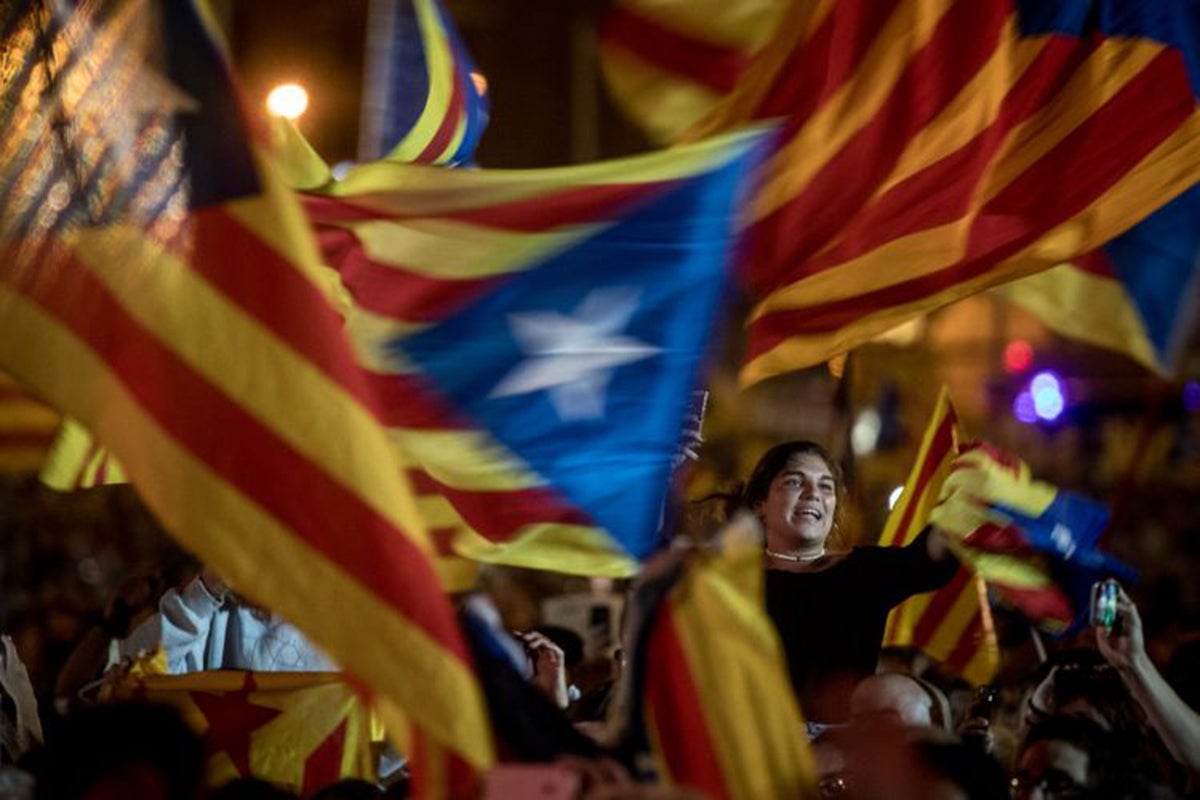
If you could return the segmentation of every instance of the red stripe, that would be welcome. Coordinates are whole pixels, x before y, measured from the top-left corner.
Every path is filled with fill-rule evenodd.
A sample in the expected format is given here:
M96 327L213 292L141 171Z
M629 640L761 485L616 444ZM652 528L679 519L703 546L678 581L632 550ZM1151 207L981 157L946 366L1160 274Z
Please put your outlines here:
M605 18L601 35L602 45L606 48L622 51L676 78L700 84L719 94L726 94L735 87L750 62L747 54L737 49L698 39L670 28L617 3L610 9Z
M996 155L1015 128L1025 122L1060 93L1075 70L1094 52L1098 39L1082 45L1068 39L1049 39L1004 99L993 122L965 145L890 189L853 218L852 223L839 233L841 239L835 247L821 253L790 273L793 280L832 268L912 232L952 223L968 212L981 182L995 164Z
M474 427L471 420L440 394L424 376L416 374L366 372L374 394L378 397L381 411L381 420L386 427L420 430L464 430Z
M914 628L911 642L918 648L925 648L937 630L945 621L954 604L965 590L974 591L973 576L965 567L960 567L948 583L934 594Z
M421 153L413 160L418 164L435 164L444 156L463 117L463 77L460 72L460 67L453 53L453 48L449 48L453 59L451 79L451 92L449 105L434 136Z
M717 746L702 710L714 701L697 683L675 625L672 599L668 599L661 603L647 647L646 658L645 702L653 714L661 756L668 766L672 783L691 787L716 800L732 797L721 769Z
M928 453L921 465L912 498L907 498L902 517L895 531L894 537L888 541L880 541L884 545L899 545L903 543L922 499L929 488L929 484L941 465L951 452L954 445L954 429L957 421L954 412L950 411L940 423L935 433Z
M524 526L550 523L595 527L595 523L578 508L547 487L485 492L452 488L437 480L423 470L409 469L408 474L417 492L421 494L440 496L448 500L470 527L489 541L499 543L513 540Z
M84 488L84 482L88 466L101 448L97 440L93 436L89 442L87 450L77 470L73 483L73 488L77 489ZM103 473L107 465L107 456L101 461L101 468L98 472ZM98 478L97 483L102 482L102 475Z
M334 730L318 744L316 748L303 760L302 797L308 797L342 777L342 762L345 750L348 721L344 717Z
M839 0L807 41L799 43L777 74L774 84L755 114L756 120L785 116L789 118L789 127L793 132L856 74L865 56L898 5L876 0Z
M10 432L0 430L0 450L12 448L48 448L54 440L54 431L46 432L14 431Z
M1164 51L1095 113L980 210L971 229L965 256L954 264L939 271L847 299L804 309L783 311L761 317L752 326L747 358L752 358L791 336L819 334L841 329L874 312L933 296L985 272L988 268L1027 247L1047 231L1084 211L1093 201L1143 160L1160 142L1186 122L1195 107L1190 95L1161 88L1179 83L1178 54Z
M1112 261L1103 249L1097 249L1073 259L1072 263L1073 267L1081 272L1119 282L1119 277Z
M353 232L342 228L319 230L318 239L328 264L339 271L342 281L357 306L374 314L408 322L437 322L481 297L511 277L511 273L482 278L444 279L416 273L396 265L379 263L370 258Z
M1016 556L1034 556L1037 552L1030 544L1024 533L1015 525L1000 525L990 522L985 522L965 537L963 543L972 548L986 553L1009 554Z
M374 403L364 384L345 337L338 333L344 325L341 318L314 284L280 254L218 207L193 214L195 247L190 257L191 266L233 302L282 339L294 350L370 410Z
M1074 611L1069 600L1057 586L1051 585L1041 589L1030 589L989 581L989 587L1009 605L1017 609L1028 618L1036 623L1053 627L1064 627L1070 624L1074 617Z
M0 278L41 306L63 326L84 340L148 413L184 448L297 536L436 639L458 658L470 663L453 616L427 558L405 534L284 441L190 367L133 318L104 285L70 255L63 254L55 266L19 282L13 271L0 272ZM63 276L71 291L62 291L63 282L45 276ZM309 321L322 319L319 311L314 309Z
M983 628L983 622L982 613L976 613L961 634L954 647L944 660L944 664L950 671L961 675L976 656L985 646L985 632Z
M877 187L890 173L910 140L956 97L1002 42L1000 38L1012 7L1008 0L957 0L940 19L930 40L906 65L889 96L868 125L856 133L836 155L823 164L803 192L759 222L748 232L747 263L753 266L749 275L755 296L763 297L772 289L797 280L796 269L828 243L868 203Z
M367 193L355 196L357 201L313 195L301 195L305 210L312 222L317 226L366 221L450 220L509 231L533 233L549 231L564 227L606 222L660 196L686 179L679 178L652 182L601 184L547 189L535 196L455 210L435 212L409 212L387 208L379 209L358 203L368 203L374 198L395 202L409 194L398 180L396 191ZM423 193L415 192L411 196L418 197Z

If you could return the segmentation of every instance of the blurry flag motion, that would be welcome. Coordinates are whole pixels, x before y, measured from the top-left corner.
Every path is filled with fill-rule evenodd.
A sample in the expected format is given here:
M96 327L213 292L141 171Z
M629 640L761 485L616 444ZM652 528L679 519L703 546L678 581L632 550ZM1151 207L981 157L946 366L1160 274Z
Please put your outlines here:
M601 61L606 78L616 100L624 104L626 112L658 142L672 143L708 114L735 86L757 51L767 42L788 5L778 0L672 0L616 0L606 16L601 35Z
M0 473L27 473L39 471L47 456L54 438L54 432L60 418L57 413L25 392L5 375L0 372Z
M891 611L884 637L884 646L915 647L940 662L946 669L977 685L991 682L999 663L999 648L983 580L964 565L943 589L911 598ZM890 515L879 543L886 546L902 546L912 542L927 524L958 451L957 416L943 387L917 457L900 497Z
M0 2L0 30L4 30L0 149L0 364L109 444L152 510L183 543L261 602L298 624L360 680L388 724L406 719L475 768L492 762L492 746L480 692L453 615L430 563L428 542L407 485L396 467L374 400L324 291L323 269L299 208L253 149L223 61L188 2L127 1L72 4Z
M338 270L353 305L347 325L378 396L396 450L421 497L421 508L443 548L479 560L581 573L625 575L658 544L657 527L682 421L726 282L740 191L765 139L760 129L648 156L585 166L535 171L433 170L384 161L363 166L304 201L328 262Z
M335 781L347 778L376 779L375 758L371 748L373 726L370 711L340 675L316 673L277 673L218 671L175 676L157 675L128 680L113 693L114 698L136 698L173 705L204 738L209 749L208 782L217 787L234 778L253 776L284 787L305 797Z
M748 120L785 117L784 139L749 210L745 275L757 305L751 315L743 381L752 382L821 361L903 321L977 291L1074 259L1112 240L1200 180L1200 122L1193 87L1199 83L1196 4L1115 0L1028 2L1024 0L902 0L890 3L841 0L819 3L795 0L725 102L689 133L695 138Z
M41 481L51 488L61 491L68 491L110 484L120 484L128 481L123 468L112 455L110 450L101 446L87 429L71 418L64 418L54 438L53 445L40 472Z
M441 0L371 0L366 83L359 157L370 159L382 156L404 162L453 166L470 163L490 114L486 87Z
M1200 186L1196 186L1105 247L1047 271L1000 287L996 292L1028 309L1058 333L1122 353L1163 375L1177 373L1181 351L1195 327L1200 306Z
M1085 621L1091 584L1107 576L1130 582L1137 577L1128 566L1097 549L1097 542L1108 519L1108 510L1097 502L1032 479L1028 465L988 445L978 444L965 447L951 465L952 471L943 484L941 500L930 516L930 521L949 533L957 555L981 577L1000 600L1022 612L1031 622L1053 633L1062 633Z
M734 521L720 536L719 551L694 554L674 576L667 574L658 579L670 583L665 595L650 612L646 630L638 637L633 668L647 738L662 779L722 800L761 800L815 797L815 775L802 716L792 690L777 632L764 610L761 535L749 516Z

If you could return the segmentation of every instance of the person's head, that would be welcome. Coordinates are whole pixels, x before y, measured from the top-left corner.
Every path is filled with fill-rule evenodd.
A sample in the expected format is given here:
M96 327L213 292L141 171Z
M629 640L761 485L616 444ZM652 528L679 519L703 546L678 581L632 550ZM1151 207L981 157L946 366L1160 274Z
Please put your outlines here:
M768 547L776 551L817 550L824 546L834 526L842 480L838 465L821 446L809 441L792 441L773 447L760 458L743 491L743 505L759 517L766 531Z
M860 682L853 692L850 702L852 719L859 723L879 719L886 719L896 724L909 727L925 726L947 730L950 723L949 703L944 694L935 686L910 675L895 673L882 673L870 677Z
M105 705L84 709L63 719L60 724L48 731L47 746L35 756L33 763L36 782L35 797L58 800L81 798L100 800L136 797L148 800L193 800L201 796L205 761L203 743L172 707L132 702Z
M1045 663L1036 678L1037 683L1026 703L1024 720L1027 727L1053 716L1069 716L1089 719L1105 729L1125 736L1139 734L1142 730L1141 720L1135 702L1117 673L1098 652L1087 648L1076 648L1058 653Z
M1077 717L1053 717L1034 725L1027 734L1018 754L1012 781L1014 800L1063 800L1077 797L1103 783L1103 773L1110 769L1115 770L1118 751L1112 735L1091 719Z

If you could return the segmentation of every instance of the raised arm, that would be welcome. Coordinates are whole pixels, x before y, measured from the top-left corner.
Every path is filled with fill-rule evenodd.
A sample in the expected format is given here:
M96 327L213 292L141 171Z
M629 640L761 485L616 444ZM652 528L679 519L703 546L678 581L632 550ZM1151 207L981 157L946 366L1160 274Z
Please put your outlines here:
M1098 648L1107 661L1115 668L1176 760L1187 769L1192 780L1200 779L1200 715L1186 705L1153 664L1145 649L1143 626L1137 608L1122 588L1118 598L1119 623L1111 632L1099 627L1095 629Z

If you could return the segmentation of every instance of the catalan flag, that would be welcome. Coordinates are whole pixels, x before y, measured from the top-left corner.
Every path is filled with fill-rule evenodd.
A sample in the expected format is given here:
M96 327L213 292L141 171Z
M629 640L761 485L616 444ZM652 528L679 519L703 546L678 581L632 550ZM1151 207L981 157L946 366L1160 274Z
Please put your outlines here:
M1091 584L1108 576L1130 583L1137 574L1125 564L1098 549L1097 544L1108 519L1108 509L1098 502L1033 479L1028 465L1008 453L983 443L963 447L942 487L942 496L930 516L931 522L951 534L951 544L959 558L986 580L989 588L1002 601L1023 613L1031 622L1054 634L1069 632L1085 621Z
M0 29L3 33L0 188L0 365L109 445L149 506L181 542L251 596L301 626L359 680L385 722L410 720L473 768L485 768L494 758L483 703L462 637L430 562L431 548L406 482L395 464L374 398L357 365L324 286L324 269L299 207L252 145L224 63L190 3L132 0L51 5L10 0L0 3Z
M1183 349L1194 329L1200 306L1200 205L1200 187L1194 187L1103 248L1039 274L997 288L997 294L1024 307L1058 333L1100 347L1116 351L1167 377L1177 373Z
M382 156L404 162L456 166L472 163L476 147L490 116L486 81L476 68L452 20L440 0L391 0L371 3L360 153L369 158Z
M186 722L204 737L209 754L208 783L216 787L238 777L256 777L307 797L327 785L349 777L375 781L378 777L371 737L376 727L369 708L341 675L326 673L273 673L230 671L209 671L177 676L159 675L140 676L123 682L109 695L114 699L136 698L177 707Z
M999 665L999 647L983 580L964 565L945 586L935 592L914 596L895 608L889 616L883 642L885 646L915 647L941 663L947 670L978 686L990 682ZM927 524L958 451L959 437L957 415L950 401L947 390L943 387L922 441L918 454L900 497L889 516L880 540L882 546L904 546L913 541Z
M352 306L347 326L382 408L398 456L418 492L420 508L444 551L483 561L587 574L626 576L660 543L657 529L682 422L726 283L738 206L767 134L753 129L656 154L584 166L532 171L443 170L382 161L364 165L304 200L328 263L338 270Z
M752 119L785 118L784 143L766 167L767 177L748 210L744 273L754 300L742 379L748 383L822 361L904 321L971 293L1075 259L1118 236L1200 180L1200 124L1194 90L1200 84L1196 8L1190 3L1099 0L1028 2L1021 0L831 0L819 3L795 0L727 98L688 134L697 138Z
M778 635L764 609L761 535L752 518L745 516L733 522L720 536L719 550L694 554L676 574L665 595L654 610L636 651L634 671L642 680L637 689L649 743L661 779L671 784L688 787L717 800L778 800L816 797L815 774L803 719L789 680Z

